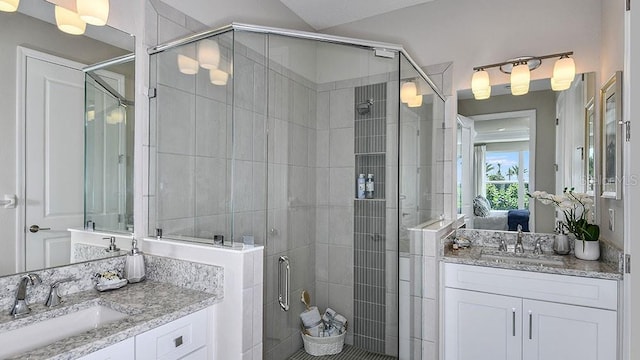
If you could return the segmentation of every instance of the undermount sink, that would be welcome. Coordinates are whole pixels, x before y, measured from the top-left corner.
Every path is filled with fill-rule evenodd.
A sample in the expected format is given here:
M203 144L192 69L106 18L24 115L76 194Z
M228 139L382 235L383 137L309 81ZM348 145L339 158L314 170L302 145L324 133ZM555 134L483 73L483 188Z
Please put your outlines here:
M500 251L483 248L479 259L497 263L530 265L545 266L564 266L564 260L562 257L555 255L538 255L529 253L521 254L517 254L512 251Z
M65 338L80 334L85 332L122 319L129 315L101 305L96 305L86 309L29 324L19 328L9 331L0 333L0 358L4 358L15 355L44 346Z

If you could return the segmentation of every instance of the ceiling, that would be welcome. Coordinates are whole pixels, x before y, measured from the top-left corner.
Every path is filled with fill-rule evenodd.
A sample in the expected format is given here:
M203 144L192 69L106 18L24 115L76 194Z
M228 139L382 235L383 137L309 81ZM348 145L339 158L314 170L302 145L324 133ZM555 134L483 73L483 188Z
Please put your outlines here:
M279 0L286 6L295 13L316 30L319 30L355 21L412 6L429 2L434 0L345 0L324 0L320 1L300 0Z

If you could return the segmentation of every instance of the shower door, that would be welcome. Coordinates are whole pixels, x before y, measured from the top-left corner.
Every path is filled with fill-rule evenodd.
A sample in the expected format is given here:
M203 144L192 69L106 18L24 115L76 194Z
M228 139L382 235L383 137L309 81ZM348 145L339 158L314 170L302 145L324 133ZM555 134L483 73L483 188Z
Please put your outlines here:
M303 347L299 315L306 307L299 299L303 289L310 293L312 306L317 306L321 314L329 307L347 318L349 326L345 340L346 344L374 353L397 355L398 334L397 303L397 133L398 110L397 53L391 53L390 57L375 57L373 49L270 34L267 38L267 81L268 169L267 236L265 253L264 344L264 359L288 359ZM370 199L356 199L356 180L359 173L374 174L374 194Z

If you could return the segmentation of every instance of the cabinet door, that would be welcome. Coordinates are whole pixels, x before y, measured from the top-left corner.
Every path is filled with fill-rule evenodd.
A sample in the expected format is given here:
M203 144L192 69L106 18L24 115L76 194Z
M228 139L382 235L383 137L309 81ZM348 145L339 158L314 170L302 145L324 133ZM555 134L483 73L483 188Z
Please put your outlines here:
M80 358L77 360L135 360L135 347L134 338L130 338L125 340Z
M525 299L523 303L523 360L614 360L617 356L617 317L615 311L598 309Z
M522 342L522 299L518 298L450 288L445 288L444 326L445 360L516 360L521 359Z
M175 360L189 354L198 349L207 345L207 313L206 309L178 319L166 324L136 336L136 360Z

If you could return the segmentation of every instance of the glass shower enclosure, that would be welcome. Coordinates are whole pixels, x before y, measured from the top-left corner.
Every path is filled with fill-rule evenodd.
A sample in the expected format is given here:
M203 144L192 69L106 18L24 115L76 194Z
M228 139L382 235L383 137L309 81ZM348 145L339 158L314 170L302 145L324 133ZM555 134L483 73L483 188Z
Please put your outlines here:
M440 217L444 210L442 166L444 100L435 87L400 46L319 34L236 24L158 46L151 51L151 84L157 95L151 99L149 199L149 235L161 229L164 237L209 244L222 236L226 245L249 241L265 246L263 351L265 359L298 359L303 350L299 315L306 307L298 300L303 289L311 294L311 303L323 312L328 306L348 319L347 350L409 359L412 333L400 339L398 299L398 258L408 250L408 228ZM289 294L283 294L282 284L285 264L290 268ZM372 178L364 194L358 192L358 177Z

